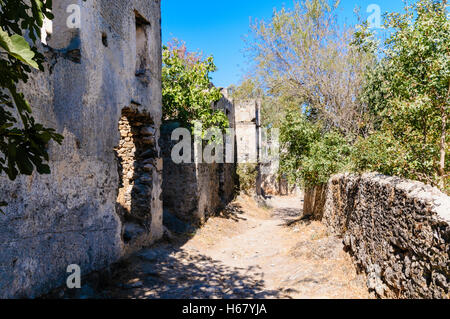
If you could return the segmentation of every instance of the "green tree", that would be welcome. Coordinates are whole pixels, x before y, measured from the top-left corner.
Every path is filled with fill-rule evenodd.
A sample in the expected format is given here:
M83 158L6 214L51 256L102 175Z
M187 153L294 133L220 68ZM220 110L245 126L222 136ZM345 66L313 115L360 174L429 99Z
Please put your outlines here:
M347 135L355 135L364 134L368 131L370 122L366 117L368 113L359 99L360 91L366 68L374 61L371 55L350 45L354 30L339 23L337 15L339 1L323 0L304 0L296 3L293 9L282 9L273 13L273 17L268 21L256 21L251 25L252 33L248 41L249 54L255 63L255 73L266 95L274 97L274 103L285 107L302 106L302 110L308 113L311 120L320 120L326 128L338 130Z
M359 138L354 146L352 154L352 161L353 169L358 172L366 171L373 172L379 172L391 176L404 176L404 172L414 169L415 161L408 161L408 149L388 131L378 131L365 138Z
M211 82L210 73L216 71L216 67L212 56L202 60L201 54L197 53L188 52L184 44L175 41L167 46L163 46L163 68L162 72L163 100L163 116L164 120L175 120L187 126L191 126L193 121L200 121L204 128L217 127L224 129L228 126L228 119L222 110L214 110L213 104L221 99L220 89L214 87Z
M237 100L241 100L258 99L265 97L264 91L261 87L260 83L255 79L251 77L247 77L237 86L231 86L230 88L232 91L232 98Z
M378 127L382 133L376 133L372 139L375 141L381 137L390 145L394 142L398 144L396 157L392 152L393 148L389 152L392 156L403 160L398 162L399 167L393 171L391 165L377 165L376 156L370 161L366 158L367 168L379 166L380 172L392 172L408 178L416 179L436 185L444 190L448 181L448 170L450 162L446 154L448 150L448 123L450 95L450 24L447 14L447 1L421 0L411 6L407 6L404 14L392 13L385 20L385 28L391 30L391 34L381 46L374 45L373 36L365 27L357 33L357 42L361 48L383 57L375 68L368 72L363 92L363 99L379 120ZM363 148L374 145L371 141L360 144Z
M286 117L282 124L280 132L281 154L281 171L288 179L291 184L296 184L300 183L307 188L324 184L334 174L350 168L350 156L352 152L352 148L345 136L338 132L334 131L326 131L321 123L313 123L303 114L296 109L291 109L286 112Z
M281 156L280 170L292 184L300 183L307 187L324 184L331 175L349 167L349 161L353 143L358 136L366 136L371 128L372 122L365 104L360 101L361 90L367 68L375 62L374 55L359 49L351 44L355 30L340 23L337 14L340 1L322 0L304 0L296 3L294 8L275 11L271 20L254 22L252 26L252 35L248 43L251 56L255 62L255 81L264 92L264 100L268 101L265 114L271 117L271 121L280 128ZM248 89L249 85L244 82L239 89Z
M62 136L56 134L54 130L36 122L32 115L32 109L22 93L18 92L18 84L27 82L33 69L43 70L44 56L39 53L35 44L39 38L44 19L54 19L51 13L52 1L33 0L29 1L17 0L0 0L0 71L1 75L0 80L0 174L5 172L12 181L20 174L31 175L35 169L41 174L50 174L50 167L45 163L49 158L47 150L47 145L52 139L61 144ZM29 43L24 37L25 33L29 37ZM0 203L3 207L7 203Z
M280 132L281 159L280 164L280 170L288 179L291 184L296 184L302 181L301 171L304 158L309 152L311 148L311 145L319 140L321 135L318 126L311 123L299 109L294 108L286 111L285 118L281 125Z

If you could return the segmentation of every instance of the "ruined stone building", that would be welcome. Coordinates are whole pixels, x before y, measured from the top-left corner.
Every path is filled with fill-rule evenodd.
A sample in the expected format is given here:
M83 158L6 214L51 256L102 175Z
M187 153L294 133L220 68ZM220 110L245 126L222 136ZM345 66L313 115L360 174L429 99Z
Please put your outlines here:
M260 101L252 99L250 100L244 100L236 101L235 106L236 136L238 162L243 164L248 163L257 163L259 160L260 145L261 141L260 128L260 114L261 106Z
M287 182L279 178L279 137L276 131L262 126L261 100L252 99L248 100L235 101L236 142L237 144L237 153L238 163L243 164L256 164L258 173L256 184L256 193L260 195L287 195L289 192Z
M183 221L195 224L201 223L232 201L235 195L236 175L236 158L228 162L224 151L222 161L210 163L205 162L202 155L206 142L205 140L201 149L195 147L195 139L191 136L191 161L187 163L174 163L171 155L173 146L180 141L172 140L172 132L181 126L176 122L163 123L161 142L164 163L163 184L164 215L167 219L174 215ZM228 117L230 128L235 128L235 108L227 89L222 89L222 98L212 106L215 109L223 111ZM233 152L235 153L234 146L233 142Z
M236 192L236 166L242 164L256 165L258 172L255 192L260 195L268 194L273 195L282 193L278 177L279 158L277 154L270 154L270 150L276 150L278 146L278 136L274 135L268 136L269 130L261 129L261 101L256 99L234 101L228 89L222 89L222 98L213 107L222 111L227 115L233 134L231 143L232 161L223 160L223 163L214 163L196 162L203 149L199 150L195 148L195 139L191 136L191 161L187 163L174 163L172 159L172 149L180 140L172 141L172 134L174 130L180 127L180 123L172 122L164 123L162 127L162 135L160 143L164 161L163 191L165 216L171 218L175 216L184 221L197 223L202 222L232 200ZM224 158L228 157L225 149Z
M75 264L80 266L83 274L106 267L128 253L146 244L150 244L162 236L162 163L158 143L161 118L161 52L160 0L61 0L53 2L55 19L43 29L43 50L47 59L45 73L36 73L23 90L34 109L34 115L39 122L54 128L65 137L62 145L49 144L51 175L23 177L14 182L0 176L0 199L8 202L5 216L0 216L0 297L35 297L65 283L68 265ZM68 7L76 5L81 17L78 25L69 19Z

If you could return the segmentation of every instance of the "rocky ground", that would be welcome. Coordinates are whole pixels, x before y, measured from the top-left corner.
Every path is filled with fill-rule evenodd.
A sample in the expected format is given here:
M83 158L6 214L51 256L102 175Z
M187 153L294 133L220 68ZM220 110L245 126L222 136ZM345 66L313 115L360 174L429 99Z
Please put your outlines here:
M61 291L57 297L96 298L307 298L369 298L364 275L358 275L348 254L343 251L342 240L329 235L321 223L304 220L295 223L301 216L301 199L296 197L271 198L266 202L274 208L261 208L250 198L241 198L229 206L220 216L212 218L200 229L193 233L175 237L171 240L141 251L125 261L116 266L107 285L99 285L85 284L75 297Z

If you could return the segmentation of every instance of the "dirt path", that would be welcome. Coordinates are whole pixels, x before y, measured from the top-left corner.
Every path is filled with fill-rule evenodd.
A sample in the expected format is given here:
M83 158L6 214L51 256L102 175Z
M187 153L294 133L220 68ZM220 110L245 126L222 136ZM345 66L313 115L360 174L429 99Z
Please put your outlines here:
M268 202L275 207L271 210L258 207L252 199L246 198L233 203L221 217L211 218L204 227L188 238L183 238L172 244L164 243L140 252L122 264L114 277L113 283L94 295L101 298L348 298L369 298L363 275L357 275L349 256L344 251L340 240L328 235L323 225L317 222L303 222L287 227L286 221L298 217L301 212L297 207L301 207L301 198L274 198Z

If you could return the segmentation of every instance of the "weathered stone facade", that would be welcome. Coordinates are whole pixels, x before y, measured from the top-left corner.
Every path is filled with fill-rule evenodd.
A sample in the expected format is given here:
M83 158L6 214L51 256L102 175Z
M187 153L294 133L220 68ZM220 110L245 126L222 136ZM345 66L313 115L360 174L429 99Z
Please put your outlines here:
M47 27L44 36L48 46L42 48L47 59L46 73L36 73L23 90L34 109L34 116L46 126L53 127L65 137L62 145L49 144L51 175L23 177L14 182L0 176L0 199L8 202L5 216L0 216L0 297L35 297L65 283L67 265L78 264L84 274L106 267L130 251L144 244L149 244L162 236L161 165L158 143L161 118L161 49L160 0L87 0L60 0L54 2L54 20L51 28ZM76 4L81 8L80 28L69 28L67 7ZM135 201L134 193L141 191L147 195L141 202ZM138 119L143 124L139 135L135 135ZM147 185L139 190L136 184ZM144 156L144 149L152 153Z
M334 233L343 236L345 245L354 258L355 262L368 274L368 287L381 297L392 298L449 298L450 270L450 198L436 189L418 182L409 181L377 174L366 174L361 176L351 175L338 175L333 177L328 184L323 214L323 220Z

